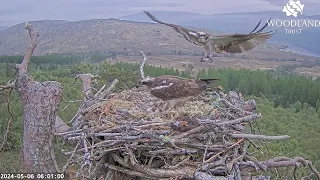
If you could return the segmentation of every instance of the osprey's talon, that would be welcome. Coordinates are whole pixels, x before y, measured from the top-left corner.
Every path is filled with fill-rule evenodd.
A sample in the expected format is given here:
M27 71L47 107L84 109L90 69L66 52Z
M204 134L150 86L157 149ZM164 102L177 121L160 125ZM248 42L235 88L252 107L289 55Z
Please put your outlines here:
M204 62L209 61L209 60L213 62L213 59L210 57L202 57L200 60L200 62Z

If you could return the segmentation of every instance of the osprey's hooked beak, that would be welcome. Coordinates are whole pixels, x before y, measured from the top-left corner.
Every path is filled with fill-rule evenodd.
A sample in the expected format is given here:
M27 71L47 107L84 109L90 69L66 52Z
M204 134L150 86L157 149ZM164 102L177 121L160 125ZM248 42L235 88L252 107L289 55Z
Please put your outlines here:
M143 85L149 86L152 82L154 79L155 78L145 77L147 78L141 79L139 80L136 85L137 88L142 86Z

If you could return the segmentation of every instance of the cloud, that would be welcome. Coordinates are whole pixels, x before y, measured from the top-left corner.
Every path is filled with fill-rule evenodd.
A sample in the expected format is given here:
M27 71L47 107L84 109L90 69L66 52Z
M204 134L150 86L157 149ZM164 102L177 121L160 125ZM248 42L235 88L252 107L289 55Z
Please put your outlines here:
M206 14L227 13L260 11L281 10L283 4L277 1L286 2L286 0L227 0L223 1L219 0L174 0L176 1L168 0L1 0L0 13L0 25L12 25L23 22L35 20L48 19L53 19L68 20L72 21L97 18L95 19L115 18L147 10L152 11L158 10L169 11L185 11ZM313 4L319 0L303 0ZM317 7L319 8L319 2Z

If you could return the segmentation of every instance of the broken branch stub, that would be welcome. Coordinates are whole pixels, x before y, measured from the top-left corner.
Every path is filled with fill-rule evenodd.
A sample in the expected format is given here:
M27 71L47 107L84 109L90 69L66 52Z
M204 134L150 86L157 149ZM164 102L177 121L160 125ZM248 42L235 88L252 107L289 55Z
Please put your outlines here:
M82 91L85 97L85 99L87 99L91 97L92 97L92 87L91 87L93 80L97 77L89 73L87 74L80 74L75 77L78 78L82 81Z
M25 29L27 29L29 34L29 36L31 40L31 42L27 49L23 60L21 64L17 64L16 67L18 70L18 75L20 75L26 73L27 73L29 64L30 61L34 51L38 43L38 39L39 33L33 29L32 25L28 23L26 23Z

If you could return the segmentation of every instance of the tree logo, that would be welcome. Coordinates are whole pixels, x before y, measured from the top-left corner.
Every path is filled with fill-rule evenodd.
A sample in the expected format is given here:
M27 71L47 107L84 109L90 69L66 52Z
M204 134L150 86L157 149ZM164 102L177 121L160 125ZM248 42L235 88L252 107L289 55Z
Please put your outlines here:
M300 12L301 15L303 13L304 5L305 4L301 4L300 0L295 1L293 0L289 0L289 1L284 7L282 11L286 13L286 16L292 16L297 17L299 12Z

